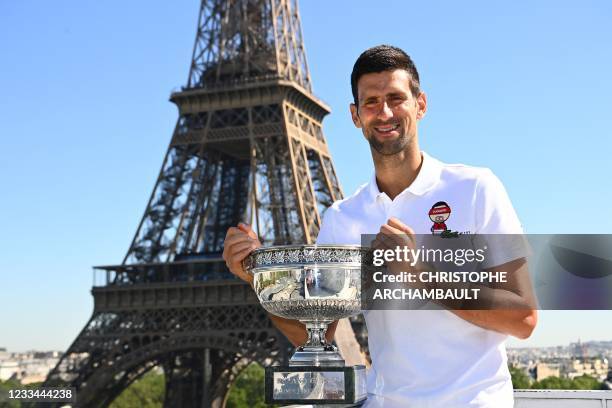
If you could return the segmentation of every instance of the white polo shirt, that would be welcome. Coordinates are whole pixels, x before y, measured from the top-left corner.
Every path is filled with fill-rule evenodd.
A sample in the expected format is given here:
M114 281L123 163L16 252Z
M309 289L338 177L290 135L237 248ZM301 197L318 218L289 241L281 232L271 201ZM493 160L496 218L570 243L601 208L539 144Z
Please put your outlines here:
M479 327L445 310L364 310L372 365L368 373L368 407L400 408L479 407L511 408L513 404L513 389L507 365L505 346L506 335ZM396 217L414 230L416 234L431 234L433 223L429 216L430 209L442 201L452 210L444 225L451 231L476 234L522 234L522 228L504 187L496 176L488 169L455 164L445 164L422 152L423 162L415 181L393 200L379 191L375 176L348 198L336 202L325 212L317 244L361 244L361 234L377 234L381 226L391 217ZM508 254L490 260L490 266L499 265L517 258L516 253L509 259L502 258Z

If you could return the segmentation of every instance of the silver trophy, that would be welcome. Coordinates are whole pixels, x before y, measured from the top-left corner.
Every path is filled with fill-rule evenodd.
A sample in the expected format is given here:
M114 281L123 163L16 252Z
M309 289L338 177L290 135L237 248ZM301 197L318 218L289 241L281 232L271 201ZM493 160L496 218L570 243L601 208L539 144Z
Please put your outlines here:
M308 337L305 344L297 348L287 366L275 366L266 368L266 403L355 404L366 399L365 367L361 365L348 367L335 346L326 341L325 336L328 325L334 321L357 314L361 311L361 275L362 261L368 253L367 249L357 246L335 245L297 245L260 248L252 252L244 261L245 270L253 275L253 285L258 298L265 310L277 316L300 321L306 326Z

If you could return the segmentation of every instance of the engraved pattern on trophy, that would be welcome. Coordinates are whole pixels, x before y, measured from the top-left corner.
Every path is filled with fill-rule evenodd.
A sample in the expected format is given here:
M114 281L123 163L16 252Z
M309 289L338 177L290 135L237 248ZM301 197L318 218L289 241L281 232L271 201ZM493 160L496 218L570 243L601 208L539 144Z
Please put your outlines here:
M223 407L231 383L251 361L265 366L287 362L291 348L287 340L275 329L251 288L230 275L220 255L226 230L241 221L250 222L264 245L307 244L315 242L324 208L343 196L322 130L322 120L330 109L313 95L296 0L202 0L200 9L196 38L186 86L171 95L179 114L162 166L133 239L121 264L94 268L95 276L103 279L93 286L94 308L93 315L48 377L44 386L76 386L78 407L105 407L129 385L154 366L163 366L166 379L165 406L202 407Z
M255 273L254 289L263 307L271 313L286 318L307 321L323 321L327 323L359 313L361 309L360 294L361 283L360 276L363 261L367 260L367 251L359 247L348 246L303 245L299 246L284 246L261 248L252 253L244 262L245 269Z

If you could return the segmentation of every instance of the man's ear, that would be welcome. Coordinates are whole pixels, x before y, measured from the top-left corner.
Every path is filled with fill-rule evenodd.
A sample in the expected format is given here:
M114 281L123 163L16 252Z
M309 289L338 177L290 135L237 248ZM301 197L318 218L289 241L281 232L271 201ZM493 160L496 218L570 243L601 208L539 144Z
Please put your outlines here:
M351 102L350 107L350 111L352 120L355 126L355 127L360 128L362 127L360 118L359 117L357 108L355 104Z
M425 93L421 92L417 98L416 103L417 101L417 116L416 114L417 119L421 119L425 116L427 109L427 98Z

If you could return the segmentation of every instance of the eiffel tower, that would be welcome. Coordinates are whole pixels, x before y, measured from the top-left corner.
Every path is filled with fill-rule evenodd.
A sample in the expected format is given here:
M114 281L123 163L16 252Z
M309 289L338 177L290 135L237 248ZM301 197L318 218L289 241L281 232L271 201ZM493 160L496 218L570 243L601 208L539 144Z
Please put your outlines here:
M250 287L229 274L221 257L223 241L228 228L243 220L252 224L264 245L311 243L316 239L324 209L343 196L320 124L330 109L313 95L296 0L202 0L197 32L187 85L170 96L180 114L154 188L127 254L120 265L95 267L102 283L93 287L94 309L92 317L46 380L44 386L71 386L77 388L77 406L99 407L108 405L131 383L153 367L163 367L166 381L165 407L224 407L230 384L251 361L266 365L287 362L291 348L284 336L274 328ZM364 341L361 330L358 339Z

